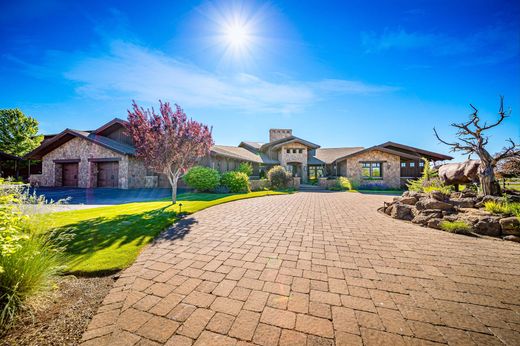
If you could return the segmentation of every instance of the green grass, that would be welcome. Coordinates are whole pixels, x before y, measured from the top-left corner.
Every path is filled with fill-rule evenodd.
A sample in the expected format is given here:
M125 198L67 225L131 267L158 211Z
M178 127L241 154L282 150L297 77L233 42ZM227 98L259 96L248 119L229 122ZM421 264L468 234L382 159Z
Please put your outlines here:
M465 222L463 221L446 221L446 220L441 222L439 226L443 230L451 233L462 234L469 234L471 230L471 226Z
M484 204L485 210L495 214L500 214L511 215L515 216L520 217L520 203L516 202L499 203L494 201L489 201Z
M61 233L70 232L74 234L73 239L67 244L66 253L69 257L67 272L79 275L97 275L116 272L132 264L143 247L155 238L159 233L178 220L179 204L182 204L182 213L190 214L215 205L242 199L271 195L282 194L282 192L264 191L258 191L245 194L213 194L193 193L179 195L177 204L173 205L167 200L133 203L112 206L55 213L51 215L49 230L57 228Z

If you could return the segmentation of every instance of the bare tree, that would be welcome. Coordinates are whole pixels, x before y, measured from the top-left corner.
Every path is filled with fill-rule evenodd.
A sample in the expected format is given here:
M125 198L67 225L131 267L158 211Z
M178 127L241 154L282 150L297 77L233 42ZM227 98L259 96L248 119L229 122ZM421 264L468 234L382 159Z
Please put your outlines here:
M454 142L448 142L440 138L435 128L434 129L435 135L440 142L450 146L452 152L461 152L470 156L475 153L480 159L479 178L482 191L485 195L500 195L500 188L499 184L496 180L494 171L496 166L499 161L519 154L519 147L512 139L508 139L509 144L502 151L502 152L494 157L487 151L486 146L489 141L489 137L484 135L484 132L493 128L501 124L505 118L509 117L511 110L506 113L504 109L503 95L500 99L499 117L497 121L489 125L485 123L481 126L477 108L470 104L473 112L470 116L470 120L462 123L454 123L450 125L457 129L457 134L458 141Z

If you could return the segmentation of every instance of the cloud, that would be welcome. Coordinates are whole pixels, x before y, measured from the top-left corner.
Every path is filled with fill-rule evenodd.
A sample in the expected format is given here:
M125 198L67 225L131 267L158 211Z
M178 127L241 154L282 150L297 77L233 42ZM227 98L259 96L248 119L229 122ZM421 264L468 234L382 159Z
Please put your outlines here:
M369 84L359 81L328 79L313 81L292 80L287 78L271 81L249 74L222 75L204 70L157 50L148 49L142 46L121 41L112 42L107 52L102 54L77 54L61 60L54 55L54 66L51 70L67 66L66 71L61 73L65 78L74 83L76 92L82 97L98 99L123 98L153 103L160 99L176 102L185 107L205 108L203 107L225 108L250 112L294 113L314 103L319 102L334 94L369 94L395 91L395 87ZM34 73L43 67L31 68Z
M361 36L362 43L368 53L377 53L390 50L422 50L434 56L447 57L460 56L464 56L459 65L469 65L490 64L499 63L508 59L518 56L520 51L520 35L516 29L500 25L488 27L469 35L456 37L438 33L410 32L401 27L396 29L385 28L381 34L377 34L373 32L363 32Z

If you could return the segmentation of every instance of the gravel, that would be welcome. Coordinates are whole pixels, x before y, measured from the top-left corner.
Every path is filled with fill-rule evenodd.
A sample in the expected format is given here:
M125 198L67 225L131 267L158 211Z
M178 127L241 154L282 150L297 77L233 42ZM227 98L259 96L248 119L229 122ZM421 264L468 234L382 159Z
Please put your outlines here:
M78 278L71 276L60 278L57 289L31 304L31 308L21 313L16 324L7 334L0 338L0 346L23 345L78 345L83 333L92 317L96 312L103 299L111 288L114 281L113 276L84 278Z

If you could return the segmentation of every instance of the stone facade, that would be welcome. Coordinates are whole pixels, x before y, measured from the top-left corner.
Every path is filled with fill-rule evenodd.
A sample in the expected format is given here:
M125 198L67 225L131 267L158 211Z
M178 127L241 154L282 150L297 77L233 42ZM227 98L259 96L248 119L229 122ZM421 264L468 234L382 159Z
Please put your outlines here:
M296 164L297 171L295 172L297 177L301 177L303 182L306 182L308 176L307 169L308 155L307 148L305 145L298 143L291 143L286 145L282 146L278 153L278 160L280 163L280 165L286 168L292 164Z
M340 175L348 177L353 183L365 187L394 188L399 189L401 184L400 173L400 157L392 154L377 150L371 150L347 158L345 164L340 164ZM382 179L366 179L362 177L362 162L382 162Z
M85 188L97 187L97 163L89 161L89 159L104 159L113 158L118 160L119 171L118 174L118 188L129 188L129 156L123 155L87 140L79 138L74 138L54 150L50 152L42 158L42 174L30 177L31 182L36 182L41 186L62 186L62 172L60 160L79 160L78 165L78 187ZM142 186L144 186L144 175L143 182Z
M292 130L290 129L270 129L269 134L269 141L271 142L275 141L292 136Z

